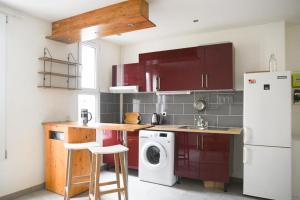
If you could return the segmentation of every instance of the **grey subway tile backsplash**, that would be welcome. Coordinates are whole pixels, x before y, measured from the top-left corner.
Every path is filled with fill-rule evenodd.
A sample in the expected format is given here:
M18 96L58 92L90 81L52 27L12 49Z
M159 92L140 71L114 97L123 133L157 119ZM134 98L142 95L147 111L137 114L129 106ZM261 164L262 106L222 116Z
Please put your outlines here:
M241 116L218 116L218 126L221 127L242 127L243 125L243 117Z
M186 94L174 95L174 103L190 103L194 101L194 97L193 93L191 94Z
M205 111L206 114L213 115L229 115L229 111L230 107L228 104L219 104L217 105L211 105L207 106L207 109Z
M206 120L207 120L210 127L242 127L243 115L243 92L239 91L205 91L201 92L192 92L191 94L173 95L158 95L151 93L125 94L124 93L123 112L141 112L141 123L150 123L152 114L153 112L159 113L166 112L167 116L163 118L163 123L166 124L191 125L195 125L195 118L199 116L199 114ZM101 117L101 122L118 122L120 113L119 110L119 94L101 93L100 111ZM207 102L207 109L203 112L199 113L193 108L194 101L200 98L203 99Z
M105 123L117 123L119 122L120 110L120 96L119 94L105 93L101 92L100 95L100 122Z
M230 107L230 115L243 115L243 104L231 104Z
M166 104L165 108L165 112L168 114L183 114L183 104Z
M173 103L174 103L174 95L155 95L154 98L154 103L160 104Z
M174 115L174 124L181 125L194 125L194 121L195 121L194 115Z

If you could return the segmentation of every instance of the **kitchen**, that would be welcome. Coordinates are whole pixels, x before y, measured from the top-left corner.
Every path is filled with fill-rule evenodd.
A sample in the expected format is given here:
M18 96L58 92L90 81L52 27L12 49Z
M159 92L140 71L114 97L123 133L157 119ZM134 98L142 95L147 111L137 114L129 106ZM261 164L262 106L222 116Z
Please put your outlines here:
M275 11L269 11L269 5L260 6L269 19L263 20L252 15L252 23L244 22L240 25L221 27L205 31L201 28L203 21L199 15L199 22L193 22L200 4L195 2L170 5L175 10L183 6L185 13L188 9L191 14L184 19L191 19L187 25L181 24L184 30L179 34L171 33L171 28L164 23L168 16L161 16L162 8L168 4L164 2L149 1L149 18L157 27L107 37L91 42L85 42L87 47L97 47L96 80L90 77L85 80L87 84L95 83L97 89L68 90L36 88L43 83L43 74L36 74L43 71L44 62L37 59L44 56L43 50L46 46L52 57L67 61L69 52L82 63L82 45L73 44L67 45L44 38L51 33L51 23L26 14L32 12L35 17L42 14L23 8L25 12L18 11L7 6L1 6L1 10L8 15L7 32L7 54L6 99L7 105L5 146L7 151L7 158L0 162L0 199L13 199L17 197L30 199L31 193L41 199L44 191L45 150L44 133L42 123L56 121L79 121L81 108L88 96L94 96L91 100L95 106L88 108L96 122L107 123L120 123L120 119L127 112L140 112L141 124L151 124L152 113L165 114L162 125L183 126L197 126L198 111L194 109L194 103L201 98L207 103L206 110L199 114L208 124L208 128L244 128L243 122L245 101L244 94L244 73L256 71L268 71L271 53L275 55L277 71L299 71L299 26L288 14L275 18L276 9L299 13L297 3L279 1L273 4ZM187 56L193 56L193 48L196 48L196 58L208 46L231 42L233 51L232 64L232 77L222 76L233 82L226 89L219 85L215 88L192 88L194 78L198 77L196 87L206 87L206 72L190 73L179 68L179 73L174 72L167 81L177 82L173 84L167 84L167 89L159 91L151 91L158 86L165 87L165 79L163 74L160 83L152 79L148 81L135 73L129 74L135 70L133 66L128 66L129 75L121 79L135 82L136 78L143 81L144 90L131 94L112 94L109 89L112 85L120 85L117 80L123 70L126 75L126 64L139 63L151 53L167 51L177 49L185 49L189 52ZM231 198L251 198L243 195L243 133L230 136L229 160L230 168L230 182L227 192L223 192L224 188L206 189L199 179L194 181L181 175L181 183L171 187L156 186L157 192L149 193L149 198L168 199L174 199L168 194L174 192L175 196L183 193L187 197L201 198L206 192L212 199ZM298 160L299 142L297 135L292 142L292 179L293 199L299 198L299 183ZM135 170L130 169L128 186L129 198L136 199L134 188L139 185L139 191L146 191ZM57 15L65 16L59 18L49 11L44 10L44 19L48 13L48 21L54 21L82 13L73 11L63 15L64 11L57 11ZM293 135L299 134L299 106L293 103L294 116L291 120L293 121ZM203 139L200 135L192 144L201 148ZM103 131L106 138L103 143L108 142L114 131ZM51 83L65 86L63 81L54 77ZM213 87L218 81L211 81L211 74L208 78L208 87ZM191 63L197 63L194 58L185 57L191 67ZM128 141L138 142L128 131ZM174 12L173 15L180 25L182 16L178 16ZM183 55L169 57L179 62ZM243 10L243 6L236 2L235 9ZM137 160L131 161L129 154L128 162L138 166ZM258 7L253 3L248 8L254 10ZM93 10L103 6L86 8L86 11ZM53 64L58 73L65 73L59 68ZM155 189L156 184L144 184ZM120 70L114 70L123 64L124 68ZM27 46L31 46L31 51L25 51ZM131 186L131 176L136 182ZM111 0L106 6L116 3ZM54 198L63 199L50 193ZM25 34L19 34L20 28ZM191 78L186 82L186 76ZM82 198L88 198L83 193ZM178 136L184 138L186 134ZM43 192L32 193L38 190ZM20 68L23 64L27 67ZM14 125L17 120L19 125ZM213 5L207 5L207 9ZM182 132L190 131L186 129Z

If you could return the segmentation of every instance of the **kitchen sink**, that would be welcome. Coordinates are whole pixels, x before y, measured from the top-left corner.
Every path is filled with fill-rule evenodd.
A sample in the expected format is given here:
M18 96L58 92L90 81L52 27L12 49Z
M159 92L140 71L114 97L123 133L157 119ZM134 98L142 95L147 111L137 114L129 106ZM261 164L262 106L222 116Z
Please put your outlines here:
M187 129L191 129L204 130L219 130L226 131L229 129L227 128L223 128L213 127L209 127L204 129L196 126L182 126L177 128Z

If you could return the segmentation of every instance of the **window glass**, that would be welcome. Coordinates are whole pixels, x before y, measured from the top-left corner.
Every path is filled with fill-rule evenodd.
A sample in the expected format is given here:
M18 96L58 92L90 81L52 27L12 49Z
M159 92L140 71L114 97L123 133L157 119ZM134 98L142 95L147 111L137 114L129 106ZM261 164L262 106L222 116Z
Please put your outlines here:
M96 79L95 81L96 75L96 48L93 47L88 45L82 44L81 47L81 60L82 66L81 77L82 75L81 82L81 87L84 88L95 89L96 87Z
M89 122L96 122L96 97L95 95L91 95L81 94L79 95L78 96L78 121L81 121L81 109L88 109L88 113L89 111L92 115L92 120Z

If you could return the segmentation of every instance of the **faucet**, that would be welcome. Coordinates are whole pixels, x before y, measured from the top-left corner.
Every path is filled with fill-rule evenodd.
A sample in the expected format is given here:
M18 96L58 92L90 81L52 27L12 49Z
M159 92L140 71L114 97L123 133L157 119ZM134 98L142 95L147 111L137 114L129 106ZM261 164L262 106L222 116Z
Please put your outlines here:
M208 121L205 121L201 116L200 114L198 117L198 118L195 119L196 123L196 125L199 129L203 129L202 130L207 128L208 126Z

